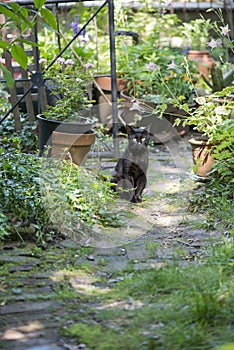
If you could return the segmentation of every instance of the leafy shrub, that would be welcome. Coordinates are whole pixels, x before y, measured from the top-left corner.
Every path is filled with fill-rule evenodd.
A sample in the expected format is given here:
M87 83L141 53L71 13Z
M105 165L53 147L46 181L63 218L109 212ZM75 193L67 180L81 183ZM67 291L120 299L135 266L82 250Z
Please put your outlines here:
M91 225L95 223L110 224L117 223L118 216L109 212L111 197L109 185L87 171L82 167L78 167L73 164L47 158L40 158L35 155L26 155L17 150L13 153L8 153L1 149L0 168L0 211L1 213L0 220L3 225L0 232L0 240L5 238L8 235L17 234L20 238L22 233L26 233L28 239L31 231L31 238L41 241L45 239L47 234L51 235L58 231L66 233L75 222L76 228L79 228L79 223L85 222Z
M3 148L8 149L12 147L14 149L16 148L21 149L22 152L33 153L37 152L38 146L38 138L36 130L37 126L37 121L33 124L29 124L28 117L25 115L21 114L21 122L22 128L20 133L15 131L13 117L9 116L4 122L4 123L0 125L0 144ZM2 105L0 101L1 107Z

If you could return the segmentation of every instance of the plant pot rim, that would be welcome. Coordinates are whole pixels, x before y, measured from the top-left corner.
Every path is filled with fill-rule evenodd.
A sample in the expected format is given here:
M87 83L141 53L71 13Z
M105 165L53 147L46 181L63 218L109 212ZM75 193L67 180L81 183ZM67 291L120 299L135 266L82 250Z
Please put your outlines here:
M188 49L190 50L187 52L191 53L189 52L193 53L196 52L197 53L208 54L206 53L210 54L210 51L205 49L200 50L198 49Z
M188 141L190 144L201 145L206 145L210 144L208 138L204 136L196 136L198 137L194 137L188 140Z
M53 131L52 136L52 144L56 144L74 146L85 146L93 144L95 140L96 136L96 132L92 130L92 132L91 133L77 134L73 134L61 132Z
M77 122L75 121L70 121L69 123L68 119L64 121L59 120L51 119L44 117L44 115L42 114L38 114L36 117L39 119L48 121L49 122L53 122L59 124L71 125L74 124L80 124L84 125L89 124L93 124L93 120L90 118L80 116L79 119L82 119L86 121L87 122L81 122L81 124L78 120Z

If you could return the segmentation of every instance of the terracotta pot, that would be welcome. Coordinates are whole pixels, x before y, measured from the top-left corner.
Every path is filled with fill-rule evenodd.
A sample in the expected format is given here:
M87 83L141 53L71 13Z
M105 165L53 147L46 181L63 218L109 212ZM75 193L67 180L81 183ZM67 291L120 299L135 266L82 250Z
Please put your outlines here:
M198 63L198 69L201 74L206 78L208 79L209 78L210 68L216 64L215 60L210 56L210 52L207 50L200 51L198 50L189 50L188 55L188 59L192 61L197 61Z
M98 86L102 91L104 93L105 97L104 97L94 84L95 92L95 94L98 105L98 114L100 122L104 125L107 125L107 128L110 129L112 125L112 120L111 122L110 117L112 114L112 109L111 104L108 104L107 100L111 102L112 101L111 86L111 76L109 75L101 75L95 77L95 81L98 85ZM127 80L117 78L117 86L118 98L120 95L120 91L127 88Z
M78 165L81 165L85 159L92 145L95 141L96 133L92 131L90 133L80 134L73 134L53 131L52 136L52 149L51 153L52 157L56 157L62 159L68 158L68 151L72 159L72 162Z
M95 80L99 87L104 91L112 92L111 91L111 76L109 75L100 75L95 77ZM118 78L116 79L117 87L117 91L119 92L124 89L126 89L126 86L128 81L125 79Z
M210 152L208 152L211 148L214 145L209 143L208 144L207 140L201 137L197 137L189 140L190 145L191 143L192 151L193 161L196 166L197 166L196 171L197 176L206 177L207 175L211 170L214 164L214 160Z
M46 119L42 114L38 114L37 117L39 123L38 128L38 134L40 155L42 155L44 151L45 146L51 146L51 138L53 131L58 130L56 131L61 132L75 134L83 134L87 132L93 128L94 122L88 118L84 118L80 117L80 120L84 120L85 121L80 123L70 122L66 122L68 121L63 122L59 121Z

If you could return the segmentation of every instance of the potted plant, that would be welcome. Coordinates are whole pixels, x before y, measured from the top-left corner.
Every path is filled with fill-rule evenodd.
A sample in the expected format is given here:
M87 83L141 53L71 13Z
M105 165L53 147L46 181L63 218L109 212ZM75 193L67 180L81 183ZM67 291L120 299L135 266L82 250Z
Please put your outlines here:
M51 94L55 99L56 103L47 106L47 110L42 115L38 115L39 125L39 143L40 153L43 154L46 145L52 146L52 153L49 149L49 155L53 155L64 154L63 149L68 148L73 160L78 159L77 157L73 156L74 152L82 142L84 140L87 152L95 140L95 133L92 129L94 124L95 119L91 112L92 103L88 93L90 82L88 71L91 67L91 65L82 66L79 62L75 62L71 59L58 58L52 67L46 71L45 77L49 83Z
M198 18L200 19L195 19L188 22L184 22L182 28L181 32L183 36L185 41L185 45L189 48L188 52L188 56L189 60L196 61L198 65L198 69L201 75L203 75L207 79L209 78L210 68L215 65L214 59L210 56L210 52L207 46L209 40L210 32L212 25L210 19Z
M194 90L193 63L186 60L183 55L176 50L165 48L159 49L144 62L144 64L139 63L138 67L135 70L131 80L129 78L128 91L121 91L121 96L126 100L133 114L134 108L142 113L137 113L138 123L147 123L150 127L150 132L156 136L157 134L161 135L165 128L166 123L162 119L163 116L172 126L176 117L185 116L187 112L172 103L174 99L190 104L192 104ZM185 128L177 126L178 132L185 133ZM167 138L171 138L170 132ZM141 119L139 122L139 115Z
M217 154L217 149L221 150L221 149L225 150L226 145L225 143L225 139L222 139L222 145L220 145L221 139L217 137L219 131L226 122L234 118L234 87L230 86L222 90L211 95L196 98L197 108L192 110L187 107L187 115L183 121L183 125L188 125L192 126L194 130L200 133L201 136L190 139L189 141L192 147L192 151L195 167L194 169L198 176L205 177L211 171L214 164L214 159L212 156L213 152ZM176 121L176 123L180 123L181 119ZM183 108L186 108L185 104Z

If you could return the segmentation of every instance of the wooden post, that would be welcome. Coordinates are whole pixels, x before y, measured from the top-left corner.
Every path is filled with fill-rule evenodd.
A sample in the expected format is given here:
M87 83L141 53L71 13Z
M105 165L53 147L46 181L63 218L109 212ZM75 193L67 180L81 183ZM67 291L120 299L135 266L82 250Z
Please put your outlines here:
M22 127L21 128L20 113L19 108L20 107L16 106L13 111L14 117L15 130L18 131L20 131ZM17 102L18 101L16 89L16 85L15 82L13 88L9 89L10 95L10 101L12 106L14 106ZM5 56L6 67L12 74L13 76L12 59L11 55L9 52L5 52L4 56Z

